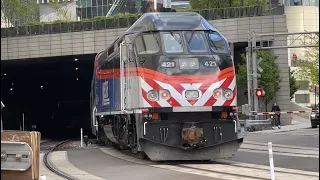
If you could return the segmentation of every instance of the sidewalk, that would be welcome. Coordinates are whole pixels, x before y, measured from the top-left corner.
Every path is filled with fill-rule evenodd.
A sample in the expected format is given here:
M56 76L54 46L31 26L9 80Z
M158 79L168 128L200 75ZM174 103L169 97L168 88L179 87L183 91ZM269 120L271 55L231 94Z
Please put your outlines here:
M292 124L290 125L282 126L281 129L273 130L269 129L271 130L258 131L252 132L241 132L240 135L249 134L265 134L272 133L285 132L292 131L300 129L303 129L311 127L310 120L294 114L292 114Z
M71 163L68 159L66 151L56 151L51 154L49 158L53 166L57 167L60 171L64 172L80 180L103 180L103 178L98 177L92 174L86 172L78 168ZM66 179L55 174L46 168L43 162L43 159L44 153L40 154L40 161L41 159L40 166L40 176L46 176L46 180L62 180Z

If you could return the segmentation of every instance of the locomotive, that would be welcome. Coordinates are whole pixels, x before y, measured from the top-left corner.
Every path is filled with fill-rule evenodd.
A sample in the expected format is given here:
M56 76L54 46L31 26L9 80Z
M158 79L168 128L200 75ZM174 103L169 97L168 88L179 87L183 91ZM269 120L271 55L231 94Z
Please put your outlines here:
M230 45L222 34L198 13L190 12L157 12L143 14L123 35L116 40L105 50L97 54L95 59L93 77L91 87L91 121L92 133L100 139L104 139L121 149L130 151L142 158L148 157L152 161L185 160L210 160L231 158L243 142L243 138L238 137L236 102L236 81L234 64L230 52Z

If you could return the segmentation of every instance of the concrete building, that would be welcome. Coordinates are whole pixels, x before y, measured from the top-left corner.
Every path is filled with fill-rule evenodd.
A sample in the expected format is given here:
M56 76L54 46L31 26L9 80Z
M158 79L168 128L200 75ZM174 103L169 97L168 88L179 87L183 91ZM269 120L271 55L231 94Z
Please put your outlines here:
M284 0L285 9L285 13L287 22L287 26L288 32L319 31L319 0ZM308 90L313 86L309 81L303 80L296 75L297 81L300 87L299 90L295 93L293 101L298 104L305 106L310 106L315 103L315 99L319 99L319 95L315 97L315 93ZM288 49L288 62L290 69L295 71L299 69L297 62L305 61L304 54L307 48L297 48L293 49ZM292 44L300 45L303 38L299 39L301 40L297 40ZM288 43L292 43L292 37L288 37ZM316 91L319 93L319 85ZM297 38L294 35L293 38ZM319 103L319 100L316 102Z
M56 56L77 55L97 53L107 47L127 29L123 28L121 29L110 29L90 31L74 32L55 34L37 35L14 37L9 37L1 38L1 61L9 60L33 58ZM287 32L286 15L276 15L274 16L264 16L216 20L208 21L212 24L232 43L243 43L247 42L248 31L252 30L258 33L266 33ZM285 49L274 49L274 54L278 56L277 64L280 70L280 75L282 79L280 91L277 94L275 99L284 111L290 111L289 83L288 62L288 51ZM283 123L289 124L291 120L289 116L283 115ZM284 44L287 44L287 39L284 38L280 41Z

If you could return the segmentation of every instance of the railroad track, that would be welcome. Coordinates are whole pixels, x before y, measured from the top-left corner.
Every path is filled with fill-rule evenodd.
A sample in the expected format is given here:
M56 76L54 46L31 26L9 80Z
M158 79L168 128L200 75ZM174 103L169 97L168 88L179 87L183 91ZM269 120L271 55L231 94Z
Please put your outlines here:
M153 162L148 159L142 159L137 155L129 151L121 150L112 146L106 146L100 148L103 152L109 155L122 160L137 164L149 166L164 169L176 171L188 174L200 175L203 176L227 180L241 179L246 180L270 180L270 169L268 165L251 164L247 163L238 162L230 160L204 161L175 161ZM318 173L306 170L301 170L291 169L276 167L275 171L277 179L281 179L285 180L290 179L309 179L315 180L320 178ZM246 142L246 146L241 149L250 149L252 145L256 145L253 147L260 150L260 153L269 153L266 149L266 145L262 143L258 144L254 142ZM292 151L295 151L290 147L282 147L282 145L274 145L274 153L279 153L280 151L287 154ZM308 150L308 154L303 156L312 156L313 158L317 158L314 154L316 150ZM291 156L297 156L300 154L295 154ZM303 151L307 151L306 149Z
M49 170L58 175L68 180L77 180L77 179L61 171L57 168L53 166L49 159L49 156L52 152L57 150L58 149L71 141L71 139L67 139L69 140L61 141L50 141L41 143L41 145L46 145L50 144L50 146L44 146L46 151L43 158L43 161L45 165ZM55 144L52 144L53 143Z

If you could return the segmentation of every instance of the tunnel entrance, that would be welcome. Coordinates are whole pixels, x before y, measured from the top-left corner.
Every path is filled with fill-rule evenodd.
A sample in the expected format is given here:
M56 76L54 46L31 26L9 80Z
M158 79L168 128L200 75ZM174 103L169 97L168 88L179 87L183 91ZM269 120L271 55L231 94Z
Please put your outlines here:
M88 55L52 57L33 59L13 60L1 61L1 99L5 106L2 110L2 117L4 130L18 130L22 128L24 119L24 129L28 131L35 130L41 132L43 138L72 138L80 136L80 128L83 128L84 133L90 135L90 88L93 71L93 65L95 54Z

